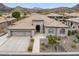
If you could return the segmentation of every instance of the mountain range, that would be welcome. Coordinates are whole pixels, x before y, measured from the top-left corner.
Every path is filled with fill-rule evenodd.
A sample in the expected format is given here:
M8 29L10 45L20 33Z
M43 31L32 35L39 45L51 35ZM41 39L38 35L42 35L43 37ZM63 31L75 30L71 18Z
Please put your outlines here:
M57 13L61 12L59 13L66 12L70 13L73 12L79 12L79 4L76 5L70 8L68 7L61 7L48 9L39 8L39 7L30 8L26 8L18 6L14 7L16 8L11 8L7 6L2 3L0 3L0 12L12 12L17 10L21 12L25 12L30 13L34 12L43 13L48 13L53 12Z

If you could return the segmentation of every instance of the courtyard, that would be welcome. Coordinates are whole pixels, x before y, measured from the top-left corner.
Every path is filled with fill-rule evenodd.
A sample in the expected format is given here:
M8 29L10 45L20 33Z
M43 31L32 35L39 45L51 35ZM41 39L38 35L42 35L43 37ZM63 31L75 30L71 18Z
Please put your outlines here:
M58 43L53 44L49 44L48 42L48 38L42 39L40 39L40 52L46 52L44 53L49 52L49 53L52 52L79 52L79 39L76 37L77 33L76 34L68 36L63 38L61 37L59 41L58 39Z

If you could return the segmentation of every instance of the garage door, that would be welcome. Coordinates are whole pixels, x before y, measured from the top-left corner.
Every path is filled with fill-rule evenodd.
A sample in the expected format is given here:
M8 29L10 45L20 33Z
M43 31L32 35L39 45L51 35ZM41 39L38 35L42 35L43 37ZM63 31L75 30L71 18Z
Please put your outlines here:
M21 31L12 31L11 34L12 32L12 36L31 36L31 32Z

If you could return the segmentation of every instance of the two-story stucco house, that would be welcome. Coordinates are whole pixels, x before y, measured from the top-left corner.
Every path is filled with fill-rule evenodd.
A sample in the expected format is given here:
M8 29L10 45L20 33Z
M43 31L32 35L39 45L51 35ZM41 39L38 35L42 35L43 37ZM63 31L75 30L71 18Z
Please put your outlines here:
M65 16L55 13L51 13L47 15L49 18L54 19L60 21L62 21L64 17Z
M38 33L44 33L47 37L48 35L59 36L63 37L67 36L68 29L69 27L67 25L63 24L62 23L55 20L53 20L50 18L44 15L36 14L32 14L30 17L26 18L15 23L15 25L9 27L8 30L9 36L32 36Z
M79 31L79 18L69 18L71 19L66 19L66 26L67 24L70 28L70 30L75 30Z
M64 16L70 18L75 18L79 17L79 13L75 12L73 13L64 13Z

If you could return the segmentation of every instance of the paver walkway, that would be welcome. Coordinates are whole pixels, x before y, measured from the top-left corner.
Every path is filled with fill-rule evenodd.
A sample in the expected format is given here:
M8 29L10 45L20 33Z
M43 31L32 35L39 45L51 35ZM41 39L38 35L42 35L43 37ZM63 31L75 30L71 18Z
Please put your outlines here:
M34 36L35 42L34 40L33 52L34 53L39 53L40 51L40 40L41 38L45 38L46 37L42 34L37 34Z

